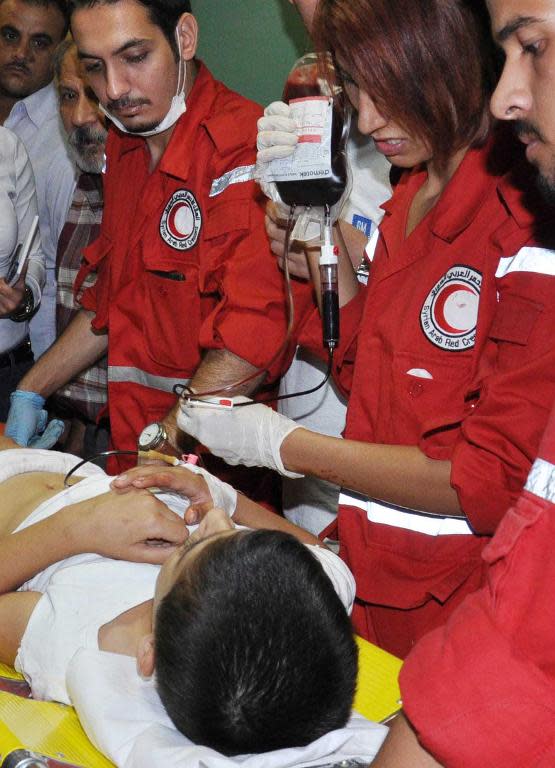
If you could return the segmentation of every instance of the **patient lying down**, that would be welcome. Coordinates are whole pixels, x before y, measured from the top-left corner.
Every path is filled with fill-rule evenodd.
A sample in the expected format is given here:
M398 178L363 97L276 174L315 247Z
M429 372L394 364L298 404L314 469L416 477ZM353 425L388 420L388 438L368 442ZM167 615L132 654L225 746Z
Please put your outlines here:
M109 490L111 479L95 468L71 488L63 489L63 476L76 460L68 455L30 449L5 450L12 442L0 439L0 494L0 627L0 658L23 672L37 697L68 701L64 675L73 655L83 646L136 657L140 675L155 675L158 693L175 727L193 741L228 755L254 753L306 744L345 724L351 712L357 669L356 652L348 616L353 593L352 577L340 560L325 549L304 544L285 531L238 529L223 509L210 509L190 537L181 519L188 503L176 491L198 500L210 500L205 480L183 468L162 471L153 467L132 471L120 484L128 492ZM172 494L154 496L146 490L128 489L133 485L171 485ZM198 516L199 504L188 512L189 521Z

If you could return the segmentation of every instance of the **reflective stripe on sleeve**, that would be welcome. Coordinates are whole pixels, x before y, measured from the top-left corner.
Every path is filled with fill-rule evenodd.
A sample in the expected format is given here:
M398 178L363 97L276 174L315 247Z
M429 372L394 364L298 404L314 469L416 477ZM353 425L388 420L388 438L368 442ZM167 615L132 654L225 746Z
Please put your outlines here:
M132 383L169 393L173 393L173 387L177 384L188 384L189 379L179 379L172 377L164 377L151 374L135 367L113 366L108 366L108 383Z
M422 512L380 502L355 493L342 491L339 497L339 504L357 507L365 512L371 522L409 530L432 536L449 535L472 535L472 531L465 519L450 517L433 516Z
M533 494L550 502L555 504L555 466L541 458L535 460L530 472L525 485L525 489Z
M255 165L251 165L238 167L229 171L225 174L212 182L211 189L209 195L210 198L214 197L224 192L226 188L232 184L247 182L254 179Z
M514 256L501 258L495 276L501 278L513 272L530 272L553 276L555 276L555 251L538 247L524 247L517 252Z

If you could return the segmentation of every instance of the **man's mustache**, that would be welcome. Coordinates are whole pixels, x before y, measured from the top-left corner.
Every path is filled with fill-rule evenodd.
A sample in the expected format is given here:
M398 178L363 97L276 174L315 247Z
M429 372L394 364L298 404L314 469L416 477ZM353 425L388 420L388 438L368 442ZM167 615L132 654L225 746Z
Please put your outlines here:
M26 74L30 74L30 70L28 66L24 60L14 60L5 65L6 68L21 70L20 71Z
M106 129L87 126L81 126L76 128L69 134L68 139L69 144L75 149L79 151L93 144L100 145L98 146L105 144L107 133Z
M536 139L540 141L544 141L544 138L539 129L530 122L526 120L515 120L513 123L513 127L518 137L521 138L526 137Z
M122 97L122 98L108 102L106 109L111 112L116 112L132 107L145 105L150 103L150 101L146 99L135 99L128 97Z

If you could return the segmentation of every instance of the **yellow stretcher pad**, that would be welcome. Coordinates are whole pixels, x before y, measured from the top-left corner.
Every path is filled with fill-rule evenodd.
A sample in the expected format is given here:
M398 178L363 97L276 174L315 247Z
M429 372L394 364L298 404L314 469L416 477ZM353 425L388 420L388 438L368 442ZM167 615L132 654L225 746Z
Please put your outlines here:
M73 708L60 704L31 700L29 688L21 676L8 666L0 664L0 768L110 768L114 765L94 748L83 731ZM362 639L356 638L359 649L359 674L354 709L372 721L384 721L398 710L400 695L397 680L402 661Z

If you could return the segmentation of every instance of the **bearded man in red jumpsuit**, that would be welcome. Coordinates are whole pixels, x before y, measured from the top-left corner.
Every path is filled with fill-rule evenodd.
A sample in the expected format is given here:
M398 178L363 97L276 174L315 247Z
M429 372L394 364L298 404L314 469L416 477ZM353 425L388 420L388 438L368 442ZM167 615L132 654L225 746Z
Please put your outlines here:
M83 310L53 348L20 383L16 400L29 424L27 443L40 431L43 399L108 350L108 403L113 447L135 450L140 433L147 424L175 446L178 434L171 411L175 403L174 384L188 382L198 393L251 378L250 382L234 391L251 391L262 378L258 370L266 368L270 379L279 373L285 361L277 354L286 334L286 304L282 277L271 254L264 227L264 213L253 178L258 107L215 80L205 66L195 59L198 29L188 0L119 0L109 3L78 0L72 3L71 29L89 82L114 125L109 133L104 181L104 217L99 239L84 251L84 266L76 284L77 289L87 274L97 272L97 283L80 296ZM308 289L298 286L297 315L303 315L302 304L311 301ZM133 463L122 457L111 469L121 469Z

